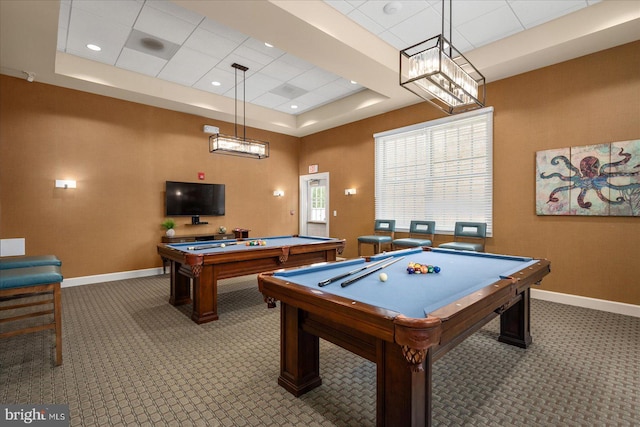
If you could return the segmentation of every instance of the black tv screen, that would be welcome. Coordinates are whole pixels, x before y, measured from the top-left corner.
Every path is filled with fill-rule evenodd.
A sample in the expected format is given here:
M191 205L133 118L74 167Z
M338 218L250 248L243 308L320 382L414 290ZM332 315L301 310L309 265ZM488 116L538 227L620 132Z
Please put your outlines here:
M166 216L190 216L194 217L203 216L220 216L225 215L225 184L211 184L197 183L166 181Z

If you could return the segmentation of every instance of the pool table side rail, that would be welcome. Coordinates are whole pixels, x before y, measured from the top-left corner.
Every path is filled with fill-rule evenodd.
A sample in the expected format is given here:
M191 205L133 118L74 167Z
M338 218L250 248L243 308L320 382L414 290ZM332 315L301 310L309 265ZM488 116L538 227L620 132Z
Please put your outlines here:
M215 260L215 263L223 263L237 261L245 261L255 259L258 251L263 257L276 256L282 259L283 264L290 255L294 255L331 250L337 250L337 254L342 254L347 242L343 239L339 240L333 239L327 241L319 242L307 245L300 245L269 247L270 246L258 247L252 247L250 251L237 250L224 252L198 254L185 252L165 244L158 244L158 254L167 259L191 266L196 265L203 265L209 260ZM336 249L336 240L340 244Z
M274 276L272 272L258 274L259 291L265 296L265 301L273 306L274 300L290 305L309 313L306 325L316 323L324 325L315 329L313 333L374 362L376 358L376 349L352 344L350 340L370 341L371 347L376 345L370 338L379 339L407 347L407 351L426 351L428 347L439 342L441 320L432 316L418 319L411 319L395 311L381 308L306 286L290 282ZM422 360L417 360L418 365ZM317 320L314 315L318 315Z
M319 289L298 284L274 276L274 272L258 274L258 289L265 297L265 301L272 299L294 306L310 313L316 313L333 322L344 325L358 324L358 329L377 338L392 342L394 341L394 319L401 313L378 307L326 292Z
M445 320L449 320L456 315L460 315L462 311L469 308L474 304L486 298L489 294L498 292L506 287L511 298L515 297L518 293L534 284L539 284L545 275L550 272L550 264L548 260L537 260L537 262L512 274L508 277L499 279L495 282L458 300L430 312L428 314Z
M501 279L492 284L428 314L440 319L444 322L440 342L434 350L433 360L434 362L447 352L490 321L524 298L529 298L528 290L533 284L538 285L546 275L550 273L550 262L543 259L513 274L508 278Z

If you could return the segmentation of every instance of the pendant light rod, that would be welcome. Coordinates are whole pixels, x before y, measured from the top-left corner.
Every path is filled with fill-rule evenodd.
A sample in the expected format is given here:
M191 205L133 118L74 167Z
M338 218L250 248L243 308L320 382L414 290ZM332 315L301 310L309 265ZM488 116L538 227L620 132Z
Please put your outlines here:
M238 137L237 130L237 105L238 101L237 90L238 86L237 77L237 73L240 69L243 73L243 126L244 130L243 135L243 139L246 139L246 94L246 72L249 68L245 66L235 63L233 63L232 66L235 70L235 93L234 91L235 99L235 115L234 119L235 129L235 136Z

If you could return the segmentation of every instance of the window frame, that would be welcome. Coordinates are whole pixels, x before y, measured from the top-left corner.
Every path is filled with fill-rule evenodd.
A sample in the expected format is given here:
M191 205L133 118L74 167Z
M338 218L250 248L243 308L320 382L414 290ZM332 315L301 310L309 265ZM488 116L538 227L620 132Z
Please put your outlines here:
M487 236L493 236L493 106L476 110L374 134L375 166L374 178L375 184L375 218L391 218L397 221L397 231L408 231L410 220L436 220L436 234L453 234L455 221L487 222ZM456 194L463 199L460 208L469 208L469 214L460 214L456 207L450 216L451 202L444 208L425 200L436 183L441 184L444 176L445 185L450 186L457 182L462 184L460 193L451 193L454 200ZM453 157L440 150L436 152L434 140L449 147L461 147L468 156ZM452 163L454 168L464 168L469 174L454 173L434 175L444 162ZM410 159L412 147L415 152L425 153ZM408 191L416 192L415 199L406 196ZM428 213L435 208L440 213ZM480 129L480 138L475 136ZM442 156L449 157L445 162ZM430 200L435 200L433 193Z

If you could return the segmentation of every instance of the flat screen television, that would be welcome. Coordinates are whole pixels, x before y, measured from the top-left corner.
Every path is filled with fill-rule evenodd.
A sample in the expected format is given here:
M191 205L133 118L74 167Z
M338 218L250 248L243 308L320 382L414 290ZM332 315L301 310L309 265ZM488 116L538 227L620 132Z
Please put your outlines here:
M166 216L192 216L192 224L199 224L199 216L220 216L225 215L225 184L212 184L166 181L165 201L166 201Z

